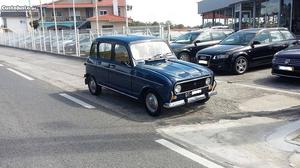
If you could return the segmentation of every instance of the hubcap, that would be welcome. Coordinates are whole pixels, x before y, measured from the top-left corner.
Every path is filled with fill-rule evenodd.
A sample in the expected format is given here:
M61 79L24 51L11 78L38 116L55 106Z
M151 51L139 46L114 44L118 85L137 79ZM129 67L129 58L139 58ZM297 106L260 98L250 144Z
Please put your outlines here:
M244 58L240 58L239 60L238 58L236 65L236 69L238 73L244 73L246 71L247 67L247 62Z
M90 86L89 84L91 92L94 93L96 92L96 86L97 88L95 80L92 78L90 81Z
M180 56L180 60L187 61L189 61L189 55L185 54L181 54Z
M148 95L147 93L146 100L146 105L149 111L153 113L157 111L158 107L158 102L157 98L153 93L149 93Z

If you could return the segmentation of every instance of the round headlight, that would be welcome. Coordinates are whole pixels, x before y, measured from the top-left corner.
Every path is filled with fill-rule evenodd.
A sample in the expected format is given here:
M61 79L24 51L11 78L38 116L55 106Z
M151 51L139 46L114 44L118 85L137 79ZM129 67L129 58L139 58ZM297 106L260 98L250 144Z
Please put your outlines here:
M182 88L181 85L176 85L174 89L175 93L180 93Z
M206 81L206 85L210 85L211 83L211 78L207 78Z

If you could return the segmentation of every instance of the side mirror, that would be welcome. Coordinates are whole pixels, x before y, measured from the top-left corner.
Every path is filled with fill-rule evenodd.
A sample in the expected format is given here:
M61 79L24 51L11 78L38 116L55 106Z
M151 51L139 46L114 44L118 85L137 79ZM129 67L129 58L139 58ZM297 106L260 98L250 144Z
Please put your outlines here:
M258 41L253 41L251 45L252 48L256 45L262 44Z
M126 61L121 61L121 64L126 66L130 68L131 66L132 68L131 64Z
M194 44L196 47L198 43L202 43L201 42L200 40L196 40L194 43Z

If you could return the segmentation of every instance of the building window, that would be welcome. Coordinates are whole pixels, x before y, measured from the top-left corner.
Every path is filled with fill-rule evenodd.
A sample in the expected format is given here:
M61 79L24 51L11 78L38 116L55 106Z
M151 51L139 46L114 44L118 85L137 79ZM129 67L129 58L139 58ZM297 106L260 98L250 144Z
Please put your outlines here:
M106 29L110 28L113 28L115 26L111 25L103 25L102 28L108 28Z
M280 5L280 1L278 0L264 0L260 3L257 3L256 6L256 23L255 21L256 27L277 27L279 23L279 17Z
M107 15L107 10L100 10L99 13L99 15Z
M60 17L61 15L62 17L62 12L60 11L56 11L56 16ZM52 16L54 16L54 12L52 10Z

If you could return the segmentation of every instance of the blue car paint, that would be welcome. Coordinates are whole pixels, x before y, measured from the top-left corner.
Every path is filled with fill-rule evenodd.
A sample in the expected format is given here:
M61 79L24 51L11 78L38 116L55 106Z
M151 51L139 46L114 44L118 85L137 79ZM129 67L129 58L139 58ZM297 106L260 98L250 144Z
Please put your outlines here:
M160 97L163 104L171 102L171 98L173 95L173 89L177 82L193 79L199 78L205 76L211 76L214 81L214 76L212 71L207 68L200 65L195 64L179 60L176 57L173 52L173 55L166 59L148 62L149 61L143 61L135 62L135 66L130 67L127 73L122 72L121 75L125 77L128 82L125 87L130 89L124 89L124 87L110 85L112 84L109 81L110 78L109 71L112 71L108 68L104 68L103 70L99 70L99 63L103 64L104 62L108 64L112 63L112 60L102 60L98 58L90 56L87 60L86 65L86 77L90 76L94 76L99 84L110 88L116 91L119 91L133 98L138 99L142 98L143 94L147 89L151 89L155 91ZM163 41L154 37L138 36L102 36L104 37L97 38L94 42L94 44L100 42L107 42L120 44L125 45L129 53L129 56L133 61L132 54L130 50L130 45L136 43L147 41ZM107 76L108 81L103 82L97 78L100 72L101 76ZM114 79L121 83L125 81ZM185 98L181 94L178 98ZM105 72L106 74L102 74Z
M300 46L298 45L285 50L281 51L276 54L275 54L272 64L273 62L272 69L272 73L273 75L289 77L300 78ZM293 67L293 71L292 72L281 70L280 71L279 66L284 66Z

